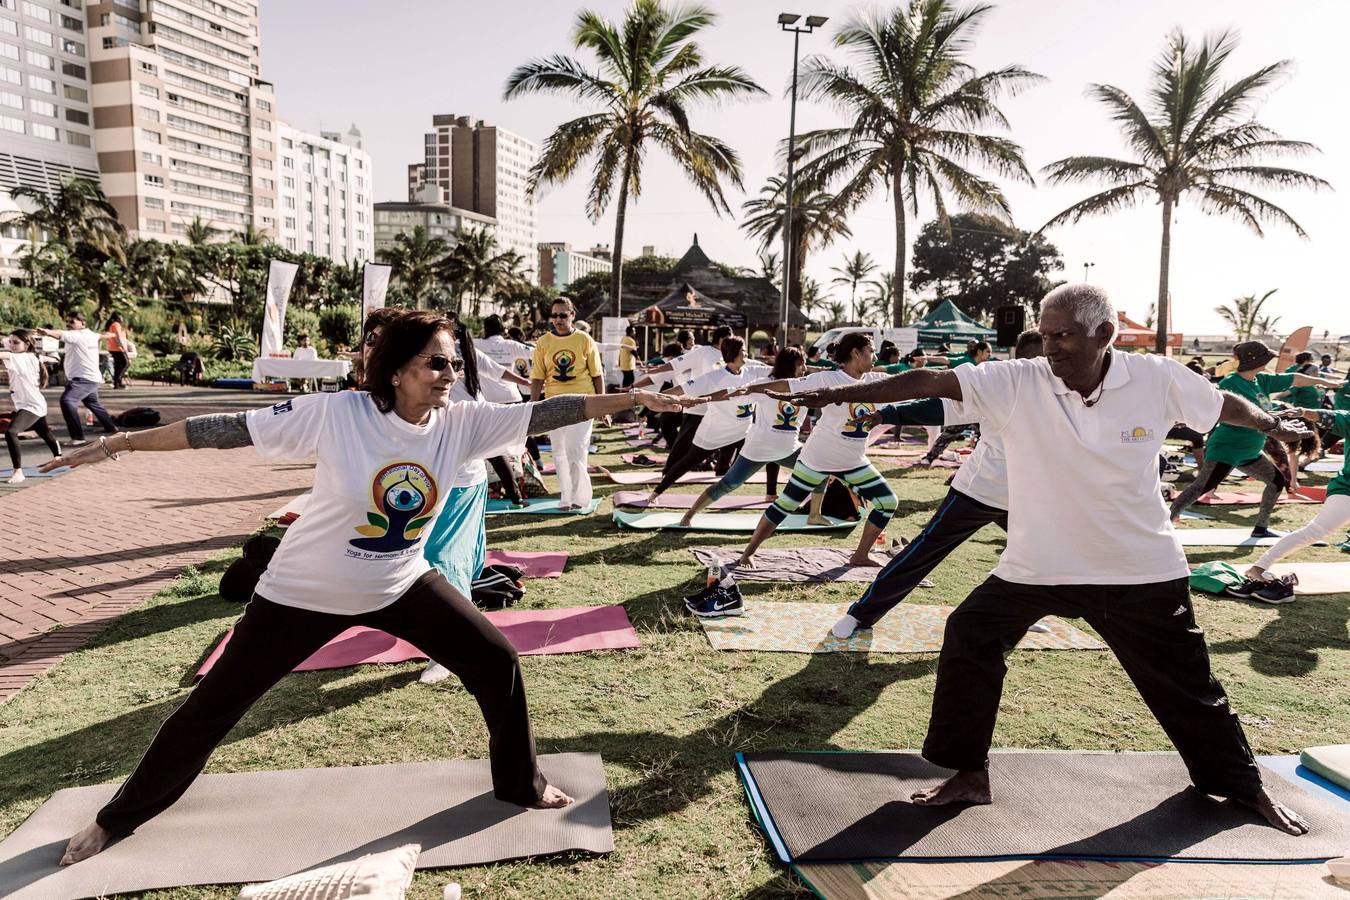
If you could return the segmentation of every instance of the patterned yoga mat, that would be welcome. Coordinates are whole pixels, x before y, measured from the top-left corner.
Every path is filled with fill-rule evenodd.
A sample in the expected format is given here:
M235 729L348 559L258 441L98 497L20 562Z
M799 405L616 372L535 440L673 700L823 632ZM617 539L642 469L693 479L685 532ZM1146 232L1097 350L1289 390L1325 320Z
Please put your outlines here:
M765 651L811 653L853 652L902 653L938 652L941 648L945 623L954 607L903 603L897 607L873 629L856 631L848 640L838 640L829 630L847 610L849 604L746 602L744 616L699 620L714 649L733 651ZM1043 633L1029 632L1018 646L1028 650L1104 650L1106 646L1087 633L1059 619L1047 618L1041 622L1051 630Z

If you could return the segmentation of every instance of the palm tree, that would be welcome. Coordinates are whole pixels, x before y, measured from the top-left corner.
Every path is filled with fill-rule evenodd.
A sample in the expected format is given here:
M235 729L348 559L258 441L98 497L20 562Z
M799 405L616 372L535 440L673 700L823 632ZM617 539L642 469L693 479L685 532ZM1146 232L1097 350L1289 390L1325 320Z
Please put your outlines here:
M850 287L850 307L855 317L859 317L856 294L858 285L867 279L877 268L870 256L860 251L856 251L851 257L845 256L843 267L831 267L831 271L837 273L830 283L844 285Z
M441 276L462 292L468 291L472 299L472 315L480 316L482 299L507 289L523 279L520 271L523 260L513 249L498 254L496 238L485 229L472 228L458 234L456 244L440 267Z
M831 301L825 304L829 319L828 324L830 328L843 323L846 312L846 308L844 303L840 301Z
M208 243L222 232L202 220L200 216L196 216L186 227L184 234L189 246L201 246Z
M833 103L845 113L852 126L811 131L801 136L795 151L812 156L803 167L803 178L820 189L837 185L836 204L847 211L864 202L878 187L889 186L896 221L892 322L898 324L905 295L907 209L917 216L919 199L929 197L945 227L950 203L1011 222L1010 205L999 186L968 168L974 164L1015 180L1032 182L1019 145L1006 138L977 131L987 127L1007 129L1008 121L996 104L999 98L1043 79L1016 64L979 74L965 59L981 21L993 7L986 5L959 7L949 0L912 0L886 14L855 17L837 34L835 45L851 50L861 66L857 72L818 55L804 61L803 92L805 98Z
M1254 334L1269 334L1280 317L1270 317L1262 315L1264 304L1278 289L1272 289L1258 298L1254 294L1236 298L1229 303L1218 306L1214 311L1232 327L1239 341L1250 340Z
M777 278L781 277L780 264L780 254L775 251L765 250L759 253L760 270L758 274L762 277L772 281Z
M1305 238L1304 229L1284 210L1247 189L1267 187L1329 188L1328 182L1301 171L1261 164L1263 158L1284 155L1303 155L1318 150L1313 144L1285 139L1251 117L1261 95L1289 72L1289 60L1272 63L1227 85L1220 81L1222 67L1237 45L1237 37L1229 31L1207 38L1196 49L1179 30L1170 33L1165 50L1154 65L1147 110L1117 86L1092 85L1088 94L1107 106L1136 158L1128 160L1097 156L1067 157L1044 168L1052 185L1097 181L1107 184L1107 189L1076 203L1054 217L1041 230L1134 206L1149 198L1161 205L1162 223L1158 295L1156 351L1165 353L1173 209L1189 193L1205 214L1225 215L1244 224L1263 237L1262 221L1283 223Z
M593 52L599 67L593 71L577 58L560 55L530 61L509 75L503 97L508 100L531 92L563 94L598 105L602 110L565 122L550 135L530 176L531 192L543 185L565 182L586 159L594 158L587 211L592 220L600 219L618 187L610 285L613 315L621 315L623 244L628 199L640 196L642 164L650 146L664 149L717 212L731 212L722 191L723 178L739 188L742 183L740 159L733 149L716 137L693 131L689 121L690 104L766 92L737 66L705 66L700 48L691 38L714 22L716 14L702 5L668 8L659 0L634 0L620 24L590 10L579 13L573 33L573 47Z
M396 234L393 247L378 250L377 255L379 260L392 266L391 274L403 288L413 308L423 309L429 296L437 281L438 271L451 249L446 241L438 237L430 237L424 226L418 225L412 231Z
M76 178L63 183L54 193L28 186L19 186L9 190L12 199L33 206L31 212L20 212L9 219L15 226L38 234L32 244L56 243L72 249L81 244L88 244L105 256L124 259L125 229L118 220L116 211L96 184L86 179Z
M791 272L789 276L789 302L806 310L803 282L804 266L809 252L826 248L838 237L851 238L852 234L843 211L834 204L834 195L813 188L810 184L799 180L794 183L791 234ZM776 175L769 178L756 197L744 202L741 207L746 217L740 226L747 235L758 239L761 253L770 252L777 268L781 267L781 256L769 248L782 245L782 229L786 218L785 177Z

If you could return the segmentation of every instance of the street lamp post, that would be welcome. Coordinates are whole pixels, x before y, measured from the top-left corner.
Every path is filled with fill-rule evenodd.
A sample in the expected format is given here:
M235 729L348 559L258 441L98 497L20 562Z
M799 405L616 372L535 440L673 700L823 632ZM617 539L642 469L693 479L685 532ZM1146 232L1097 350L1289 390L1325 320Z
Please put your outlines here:
M1096 265L1095 262L1084 262L1084 283L1086 283L1090 280L1089 275L1090 269Z
M827 21L827 17L808 15L803 26L799 27L795 24L802 18L800 14L782 13L777 19L782 31L794 33L793 68L791 90L789 134L787 168L785 184L785 210L783 228L783 273L781 291L779 341L780 347L787 347L790 301L790 286L792 267L792 225L796 150L795 145L795 115L798 79L799 39L801 33L811 33Z

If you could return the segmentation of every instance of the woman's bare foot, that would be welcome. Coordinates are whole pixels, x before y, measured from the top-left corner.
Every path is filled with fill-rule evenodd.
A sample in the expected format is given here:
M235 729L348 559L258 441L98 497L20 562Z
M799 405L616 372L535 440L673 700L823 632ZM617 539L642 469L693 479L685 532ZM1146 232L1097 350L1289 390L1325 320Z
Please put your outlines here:
M1263 788L1252 800L1237 800L1235 801L1258 812L1271 826L1288 834L1299 836L1306 834L1310 831L1310 825L1298 813L1274 800Z
M67 866L78 862L93 856L101 851L111 839L111 834L94 822L71 838L60 861L60 865Z
M545 809L553 809L565 807L573 803L574 799L553 785L548 785L539 801L534 804L534 808Z
M738 561L736 565L737 568L748 569L754 568L753 559L753 555L749 554L743 554Z
M860 553L856 552L849 558L849 565L855 567L881 567L882 564L872 559L869 552Z
M938 786L913 794L910 800L917 805L936 806L958 803L965 803L983 805L992 803L992 794L988 772L984 770L960 771Z
M831 524L829 519L822 515L809 515L807 520L809 525L818 526L827 526Z

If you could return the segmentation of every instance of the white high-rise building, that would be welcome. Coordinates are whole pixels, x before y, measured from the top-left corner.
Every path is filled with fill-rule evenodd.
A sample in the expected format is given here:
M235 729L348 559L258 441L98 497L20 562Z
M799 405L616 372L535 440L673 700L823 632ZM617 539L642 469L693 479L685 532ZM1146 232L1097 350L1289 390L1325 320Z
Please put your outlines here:
M374 211L371 158L361 147L361 136L354 124L344 136L335 133L309 134L278 122L278 229L273 239L289 250L312 253L343 262L372 260L374 255Z
M19 209L8 192L19 185L50 191L74 176L99 181L98 160L93 147L92 109L89 88L89 63L84 11L80 0L0 0L0 219ZM12 225L0 225L0 282L20 280L19 260L27 246L27 236Z

